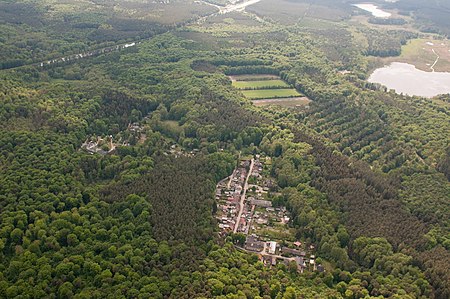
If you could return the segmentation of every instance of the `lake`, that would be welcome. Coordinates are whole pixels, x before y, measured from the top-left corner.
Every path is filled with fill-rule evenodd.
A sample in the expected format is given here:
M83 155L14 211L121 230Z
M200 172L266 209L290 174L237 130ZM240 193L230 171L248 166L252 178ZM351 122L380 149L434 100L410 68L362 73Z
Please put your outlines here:
M384 11L378 8L376 5L372 4L362 3L364 4L354 4L354 6L369 12L375 17L382 18L389 18L391 15L391 13Z
M385 86L389 89L394 89L396 93L400 93L425 97L432 97L441 94L450 93L450 73L446 72L426 72L418 69L413 65L405 63L394 62L389 65L374 71L369 78L368 81L372 83L379 83Z
M237 3L237 1L233 2L230 4L222 8L220 8L220 13L225 14L223 13L228 13L234 11L239 11L243 10L248 6L259 2L262 0L247 0L249 1L245 1Z

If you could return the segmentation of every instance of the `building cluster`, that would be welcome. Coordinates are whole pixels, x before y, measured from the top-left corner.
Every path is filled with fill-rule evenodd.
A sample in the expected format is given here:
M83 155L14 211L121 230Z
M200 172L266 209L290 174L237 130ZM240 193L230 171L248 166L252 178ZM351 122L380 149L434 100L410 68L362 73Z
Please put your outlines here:
M316 264L315 257L312 253L314 247L309 247L310 255L303 248L301 242L289 242L285 240L274 241L263 232L267 230L287 230L290 219L289 213L285 207L273 207L267 192L273 188L274 180L264 176L262 159L257 155L254 159L241 161L238 167L234 170L233 174L219 183L216 190L216 199L218 203L217 217L221 234L233 233L243 233L246 237L245 242L240 249L257 254L262 262L268 266L273 266L279 263L295 263L299 272L306 270L324 272L323 266Z
M136 123L131 123L129 124L127 129L131 132L136 133L140 133L144 131L144 128L142 124L135 122Z
M194 149L190 151L187 151L175 144L171 145L169 150L163 154L167 155L171 155L175 157L175 158L184 157L193 157L199 153L200 153L200 150L198 149Z
M81 149L85 150L90 153L92 154L96 153L98 154L105 155L114 151L115 147L115 146L112 140L112 136L108 136L107 138L102 138L98 136L97 136L95 140L91 139L87 139L81 146Z
M285 207L278 207L276 208L269 206L262 209L258 209L254 212L253 216L253 220L251 228L252 232L258 231L259 228L263 228L268 225L272 223L276 223L287 224L289 223L290 219L288 212Z
M144 126L141 124L136 122L128 124L127 131L130 133L124 135L121 133L115 136L117 140L114 143L114 139L112 135L110 135L104 138L100 136L94 136L88 139L81 145L81 149L85 150L89 153L93 154L95 153L103 155L113 153L117 146L130 146L130 135L137 136L135 137L139 138L146 135L142 133L144 130Z
M247 251L256 253L261 261L267 266L274 266L278 263L284 263L288 266L290 262L294 261L297 266L298 271L303 273L306 270L324 272L324 268L321 264L316 264L315 255L311 254L309 255L299 247L303 244L300 242L294 242L293 245L299 248L292 248L285 246L281 246L277 241L268 241L260 240L257 235L253 234L247 236L244 248Z
M218 183L216 190L216 199L218 202L218 214L219 227L224 233L233 232L236 225L238 214L240 207L240 203L249 169L250 165L250 161L246 160L240 162L239 166L234 170L231 176ZM241 225L245 225L245 217L240 223ZM243 207L243 214L248 212Z

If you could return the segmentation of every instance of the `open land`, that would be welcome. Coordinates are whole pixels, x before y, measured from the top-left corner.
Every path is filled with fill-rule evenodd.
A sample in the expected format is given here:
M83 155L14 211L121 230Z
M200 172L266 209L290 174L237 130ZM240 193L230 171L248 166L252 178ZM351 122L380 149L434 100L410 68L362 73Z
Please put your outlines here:
M407 45L403 46L401 55L398 59L394 58L398 61L405 62L415 65L418 68L425 71L431 71L431 65L435 71L446 72L450 72L450 42L447 40L423 39L414 39L407 43ZM437 63L436 60L439 55ZM434 66L433 65L436 62Z
M278 76L267 74L247 74L243 75L231 76L230 77L233 86L241 91L244 95L246 97L252 100L258 100L262 99L267 100L271 100L281 98L289 98L296 97L296 100L301 95L298 91L293 88L290 88L290 86Z
M273 20L285 25L289 24L293 24L305 17L309 17L334 21L342 20L350 15L350 9L346 7L347 8L330 5L326 6L309 3L305 3L282 0L263 0L247 8L247 10L258 15L262 15L270 18Z
M428 72L450 72L450 41L445 39L421 38L408 41L406 45L402 46L401 52L400 56L388 57L383 58L377 57L372 58L376 67L382 67L383 65L387 65L393 62L401 62L410 64L415 66L417 69Z

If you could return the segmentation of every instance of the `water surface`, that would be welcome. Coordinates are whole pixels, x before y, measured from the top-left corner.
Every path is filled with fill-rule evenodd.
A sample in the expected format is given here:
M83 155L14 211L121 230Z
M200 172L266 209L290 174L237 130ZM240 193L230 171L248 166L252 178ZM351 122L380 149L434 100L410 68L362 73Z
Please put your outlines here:
M413 95L425 97L432 97L441 94L450 93L450 73L446 72L426 72L418 69L413 65L405 63L394 62L389 65L374 71L369 78L368 81L372 83L379 83L385 86L389 89L394 89L397 93L401 93L409 95Z
M262 0L247 0L249 1L245 1L237 3L235 2L226 6L222 8L220 8L220 13L225 14L223 13L228 13L234 11L240 11L244 10L247 6L260 2Z
M380 9L375 5L373 4L363 3L361 4L354 4L354 6L369 12L375 17L382 18L389 18L391 15L391 13L384 11Z

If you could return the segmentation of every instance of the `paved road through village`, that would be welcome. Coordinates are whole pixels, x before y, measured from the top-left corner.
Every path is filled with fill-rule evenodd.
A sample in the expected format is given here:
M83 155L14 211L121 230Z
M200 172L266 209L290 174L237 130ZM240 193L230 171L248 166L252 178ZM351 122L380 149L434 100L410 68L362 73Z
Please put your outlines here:
M236 220L235 226L233 232L236 233L239 226L240 221L244 205L245 198L247 189L248 189L248 180L252 172L254 164L254 160L252 157L251 161L250 166L244 185L243 191L239 205L239 212L237 217Z

